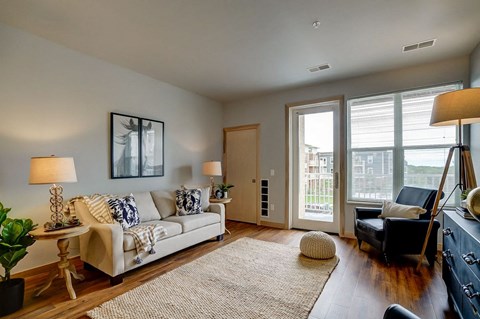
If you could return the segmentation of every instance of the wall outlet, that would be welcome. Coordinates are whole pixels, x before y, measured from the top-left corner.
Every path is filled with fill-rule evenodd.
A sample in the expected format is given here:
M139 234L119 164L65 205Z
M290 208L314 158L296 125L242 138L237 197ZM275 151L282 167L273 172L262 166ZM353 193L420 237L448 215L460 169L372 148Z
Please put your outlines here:
M270 169L270 176L274 176L275 174L275 170L274 169Z
M275 207L273 203L271 203L270 206L270 210L273 211L275 210Z

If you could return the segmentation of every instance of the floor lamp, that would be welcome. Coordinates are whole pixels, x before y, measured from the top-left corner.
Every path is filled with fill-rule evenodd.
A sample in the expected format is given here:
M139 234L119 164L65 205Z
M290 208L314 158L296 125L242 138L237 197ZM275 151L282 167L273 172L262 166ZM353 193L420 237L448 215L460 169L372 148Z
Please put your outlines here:
M445 93L440 95L435 98L432 110L430 126L440 126L457 125L459 128L459 135L458 144L450 148L436 196L430 220L419 261L416 270L420 269L426 250L435 218L439 213L438 207L443 191L450 164L456 148L459 152L459 158L460 180L456 187L459 186L461 190L476 188L476 180L469 146L462 144L462 125L480 122L480 88L471 88Z

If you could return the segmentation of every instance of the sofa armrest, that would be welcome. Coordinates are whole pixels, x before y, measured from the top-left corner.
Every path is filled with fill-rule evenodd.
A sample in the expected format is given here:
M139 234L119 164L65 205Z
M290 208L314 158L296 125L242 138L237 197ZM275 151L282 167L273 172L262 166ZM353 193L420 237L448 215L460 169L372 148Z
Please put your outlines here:
M376 218L382 213L382 208L362 207L356 207L354 208L355 214L355 219L359 219Z
M80 252L81 260L87 263L113 277L118 275L124 273L123 231L121 225L117 223L111 224L94 223L90 227L89 232L80 236Z
M209 212L216 213L220 215L221 223L221 233L222 235L225 231L225 205L221 203L210 203L208 210Z

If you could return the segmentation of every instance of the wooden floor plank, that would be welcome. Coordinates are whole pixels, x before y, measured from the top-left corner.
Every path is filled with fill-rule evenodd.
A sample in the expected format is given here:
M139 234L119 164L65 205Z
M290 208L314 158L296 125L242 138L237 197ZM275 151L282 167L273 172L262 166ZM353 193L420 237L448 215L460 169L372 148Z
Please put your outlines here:
M438 261L433 268L425 266L416 274L415 269L417 259L408 256L393 260L390 267L386 266L380 253L364 242L360 251L355 240L333 236L340 261L311 312L310 319L351 318L374 319L382 317L387 306L392 303L399 303L429 319L458 319L448 304L446 290L441 277L441 266ZM100 272L83 270L81 261L75 259L78 272L86 276L84 281L74 280L73 284L77 295L77 300L70 300L64 284L61 280L55 280L51 287L38 297L33 297L34 290L47 279L49 267L41 267L41 273L30 272L26 280L26 290L24 306L21 310L5 318L87 318L87 311L108 300L229 243L243 237L249 237L298 247L302 236L306 232L299 230L282 230L236 222L227 222L227 227L232 233L221 242L211 241L196 245L125 274L124 283L110 288L108 277Z

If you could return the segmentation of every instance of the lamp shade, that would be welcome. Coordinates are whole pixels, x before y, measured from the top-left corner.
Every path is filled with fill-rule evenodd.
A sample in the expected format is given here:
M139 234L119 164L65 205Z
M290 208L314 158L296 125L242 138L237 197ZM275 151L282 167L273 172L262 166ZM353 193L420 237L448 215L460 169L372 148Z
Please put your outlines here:
M203 163L202 171L203 175L208 176L222 176L222 171L221 162L219 161L209 161Z
M458 90L439 95L435 98L432 110L430 125L435 126L442 126L464 124L470 124L480 122L480 88L472 88L468 89Z
M77 180L73 157L58 157L52 156L50 157L32 157L30 164L30 171L29 184L44 184L67 183L77 182Z

